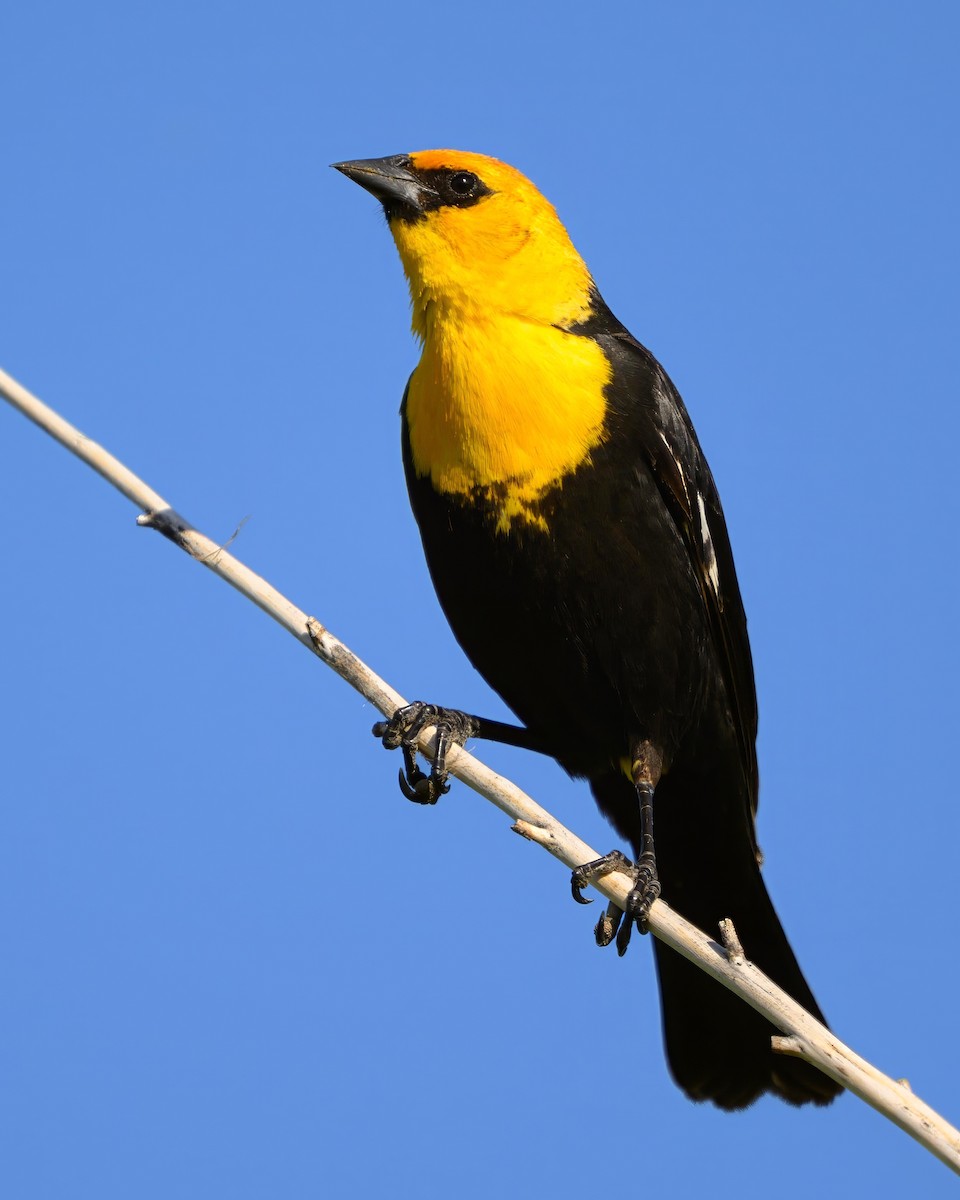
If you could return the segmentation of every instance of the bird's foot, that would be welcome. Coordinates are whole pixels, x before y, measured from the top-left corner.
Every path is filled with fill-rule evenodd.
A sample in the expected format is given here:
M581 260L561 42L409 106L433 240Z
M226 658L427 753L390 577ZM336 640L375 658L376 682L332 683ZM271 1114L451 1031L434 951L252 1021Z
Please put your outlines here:
M635 863L617 850L583 865L573 871L571 881L572 897L579 903L586 904L592 902L581 895L583 888L605 875L618 870L633 878L634 884L627 898L625 914L617 905L610 904L595 928L595 938L600 947L609 945L615 938L618 952L621 956L627 951L634 923L642 934L648 932L648 916L653 903L660 896L661 886L657 873L655 860L652 854L642 854ZM628 919L623 922L624 914Z
M389 720L376 723L372 731L387 749L402 749L404 764L399 773L399 786L405 797L414 802L427 805L436 803L440 796L449 791L446 766L446 755L451 744L462 745L477 732L477 719L461 711L417 701L397 710ZM418 767L416 759L418 740L423 730L432 726L438 731L429 776Z

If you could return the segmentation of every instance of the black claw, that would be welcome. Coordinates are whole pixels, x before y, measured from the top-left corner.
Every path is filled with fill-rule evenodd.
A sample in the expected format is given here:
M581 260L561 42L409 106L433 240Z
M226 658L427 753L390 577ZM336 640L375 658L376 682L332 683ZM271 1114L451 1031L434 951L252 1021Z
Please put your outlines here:
M605 946L616 940L618 954L623 955L628 947L634 924L642 934L648 932L648 917L651 906L660 894L660 885L656 872L656 865L652 855L643 854L635 864L618 851L614 851L596 860L582 865L574 870L571 877L571 890L574 899L583 904L591 902L581 895L582 889L604 875L619 869L633 878L634 885L626 900L626 920L623 920L624 913L615 905L610 905L595 927L594 934L598 945Z
M401 747L403 762L402 773L406 778L411 787L415 787L422 774L417 764L416 757L416 748L404 743Z
M450 789L444 785L440 785L417 768L411 773L402 768L398 774L398 780L401 792L410 801L423 805L434 805L440 796Z
M582 890L591 883L614 870L625 870L629 871L632 865L620 851L614 851L609 854L605 855L600 858L581 865L572 872L571 881L571 891L574 900L581 904L593 903L591 899L583 897Z
M610 904L604 914L597 923L594 932L596 943L601 948L605 947L611 943L619 930L624 915L617 905Z
M588 880L583 877L579 868L573 871L571 878L571 888L572 898L579 904L584 905L588 905L593 902L592 898L584 897L581 890L588 885Z
M461 745L478 731L477 719L456 710L445 709L418 701L397 710L389 720L376 722L371 730L387 750L402 749L404 765L400 773L400 786L402 793L407 799L420 804L433 804L450 789L445 768L446 753L451 743ZM419 735L430 725L435 725L438 731L434 756L429 777L418 767L416 759Z
M647 934L649 930L649 915L651 907L660 894L662 886L655 875L647 866L638 869L637 884L628 897L627 910L631 925L635 923L640 934Z
M408 778L405 770L401 768L398 774L398 780L400 789L403 795L409 800L414 802L418 802L418 796L415 784L408 783Z

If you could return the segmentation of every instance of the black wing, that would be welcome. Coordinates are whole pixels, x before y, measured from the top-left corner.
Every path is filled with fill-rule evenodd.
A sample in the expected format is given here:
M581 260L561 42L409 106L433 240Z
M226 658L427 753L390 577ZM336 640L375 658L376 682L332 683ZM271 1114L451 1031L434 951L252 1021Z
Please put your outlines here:
M707 613L739 743L744 776L752 814L756 814L759 785L756 744L758 718L754 674L745 615L727 529L716 485L681 397L656 358L621 325L597 295L592 318L571 331L595 338L611 361L616 382L609 399L614 420L621 407L625 427L641 439L639 449L651 471L693 565Z

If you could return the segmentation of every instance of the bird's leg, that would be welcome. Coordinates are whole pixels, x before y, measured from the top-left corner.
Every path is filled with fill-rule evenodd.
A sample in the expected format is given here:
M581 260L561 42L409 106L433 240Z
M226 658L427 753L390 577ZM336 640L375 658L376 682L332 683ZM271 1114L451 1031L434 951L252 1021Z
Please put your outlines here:
M641 852L635 863L636 870L634 887L628 897L626 911L627 921L617 935L618 953L623 954L628 944L633 920L642 934L647 932L647 920L651 906L660 895L661 885L658 877L653 832L653 803L655 790L660 778L662 767L662 756L650 742L643 743L635 755L632 769L639 807Z
M598 945L605 946L616 938L618 952L621 956L627 950L634 922L641 933L647 933L647 919L653 903L660 895L661 887L657 872L653 832L653 797L662 772L662 754L650 741L642 741L634 751L631 772L639 807L639 855L634 863L617 850L580 866L572 873L571 886L574 899L581 903L589 903L582 895L582 889L602 876L618 870L632 876L634 885L627 898L625 912L627 922L622 922L622 914L618 906L611 904L596 926L595 935Z
M451 745L463 746L469 738L484 738L545 753L551 752L534 734L524 728L477 717L462 711L416 701L397 710L389 720L376 723L372 731L387 749L401 748L405 763L398 776L401 790L409 800L423 804L432 804L449 790L446 767L446 755ZM423 730L431 726L436 727L437 735L429 776L420 769L416 761L418 739Z

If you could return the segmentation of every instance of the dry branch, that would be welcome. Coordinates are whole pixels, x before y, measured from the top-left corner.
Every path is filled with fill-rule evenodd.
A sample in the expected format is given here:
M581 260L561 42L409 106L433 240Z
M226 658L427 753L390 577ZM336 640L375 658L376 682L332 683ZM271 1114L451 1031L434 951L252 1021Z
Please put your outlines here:
M722 933L724 945L713 941L658 900L650 911L649 930L768 1017L786 1036L773 1039L774 1049L809 1061L899 1126L960 1175L960 1132L914 1095L905 1082L889 1078L851 1050L745 959L734 929L728 924ZM388 717L406 701L332 634L215 542L196 530L159 495L98 444L90 440L1 370L0 395L109 481L143 511L137 522L160 532L263 609ZM539 844L570 868L600 856L522 791L463 750L452 747L447 761L450 771L512 818L514 831ZM622 908L632 885L628 877L614 872L593 885L608 899ZM434 730L427 730L421 738L421 749L428 754L432 751Z

